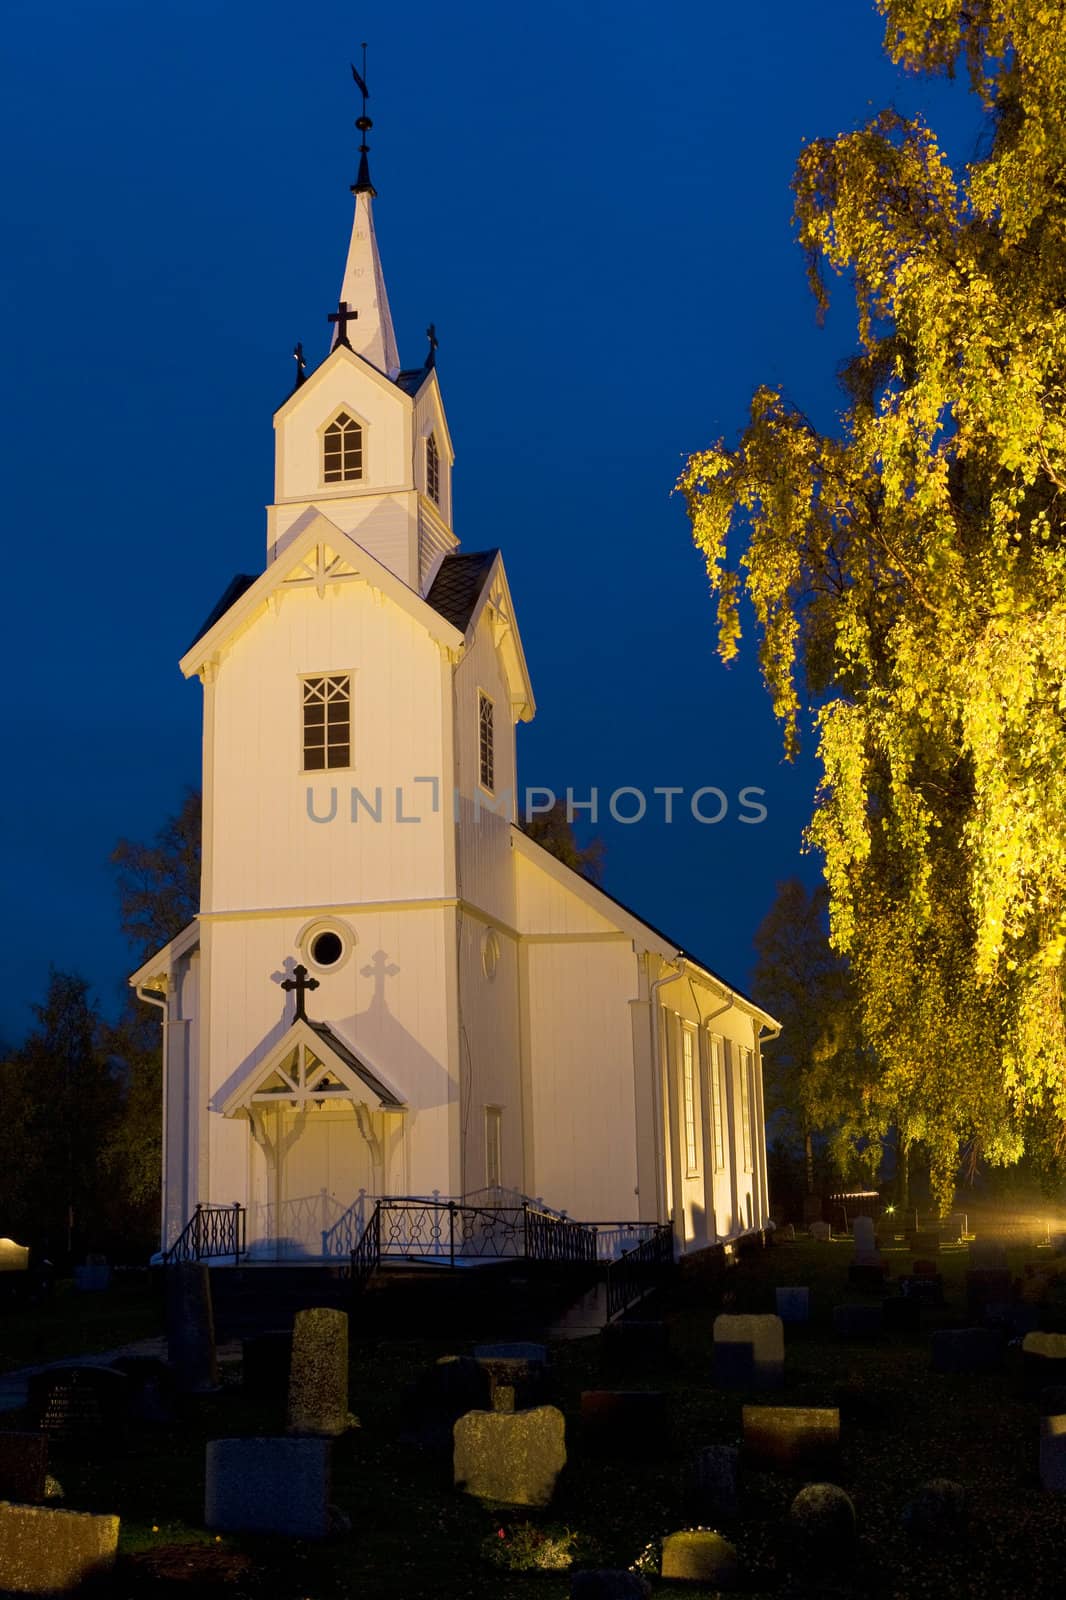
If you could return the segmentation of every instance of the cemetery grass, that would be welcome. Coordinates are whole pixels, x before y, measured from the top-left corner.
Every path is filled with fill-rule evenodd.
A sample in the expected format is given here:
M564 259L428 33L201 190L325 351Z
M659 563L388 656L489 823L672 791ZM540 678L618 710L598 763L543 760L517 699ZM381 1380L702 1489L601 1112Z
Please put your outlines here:
M13 1306L0 1308L0 1372L100 1351L162 1333L160 1295L146 1272L119 1276L105 1293L83 1293L76 1291L72 1279L58 1279L51 1297L40 1306Z
M647 1543L685 1524L680 1489L683 1463L701 1444L738 1443L743 1402L832 1405L837 1383L848 1379L884 1410L881 1426L843 1421L841 1466L834 1476L855 1501L861 1539L850 1563L799 1567L782 1521L802 1479L752 1472L744 1478L741 1516L722 1530L738 1546L748 1600L914 1600L994 1594L1037 1600L1062 1593L1061 1552L1066 1523L1064 1500L1040 1490L1036 1469L1037 1406L1020 1398L1020 1377L1009 1361L1002 1374L977 1378L947 1377L929 1371L930 1329L965 1322L962 1288L966 1252L942 1254L946 1305L930 1312L922 1332L859 1345L832 1337L832 1304L863 1298L845 1285L851 1245L796 1242L745 1259L719 1286L683 1287L660 1309L671 1325L672 1353L668 1366L620 1380L603 1376L596 1338L558 1344L552 1350L557 1398L567 1417L569 1461L550 1509L529 1519L567 1527L595 1540L603 1566L629 1566ZM107 1594L119 1596L215 1595L233 1600L394 1600L566 1600L567 1573L513 1574L486 1565L479 1554L483 1538L522 1516L481 1506L451 1487L449 1463L401 1442L404 1391L431 1361L470 1346L426 1338L352 1345L351 1407L362 1423L335 1444L333 1499L352 1526L324 1543L213 1536L202 1529L204 1445L208 1438L283 1429L284 1395L270 1415L248 1404L233 1368L221 1393L186 1407L179 1424L55 1452L53 1468L73 1508L121 1513L120 1563ZM787 1330L785 1387L773 1394L719 1393L710 1383L712 1320L717 1309L773 1310L774 1285L800 1283L811 1287L812 1324ZM577 1415L582 1388L663 1388L671 1394L673 1429L661 1452L611 1459L585 1451ZM966 1489L969 1525L962 1537L914 1545L900 1528L903 1508L920 1482L938 1476L957 1479ZM715 1589L653 1584L654 1592L711 1600Z

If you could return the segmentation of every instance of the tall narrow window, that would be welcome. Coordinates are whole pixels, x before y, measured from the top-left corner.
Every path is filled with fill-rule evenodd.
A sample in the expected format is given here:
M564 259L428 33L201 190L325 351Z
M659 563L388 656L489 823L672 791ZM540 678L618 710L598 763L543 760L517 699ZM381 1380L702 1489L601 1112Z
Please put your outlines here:
M710 1050L709 1069L712 1105L715 1167L719 1171L723 1170L725 1163L725 1150L723 1112L721 1081L723 1040L715 1034L710 1037Z
M740 1080L740 1091L742 1118L743 1154L745 1170L749 1171L753 1170L750 1069L751 1052L735 1046Z
M494 750L493 701L483 692L479 692L479 775L481 786L490 792L494 792Z
M439 505L440 499L440 463L438 446L434 435L430 434L426 440L425 452L427 493L432 500Z
M351 763L351 681L349 675L330 675L303 679L303 765L305 772L349 767Z
M687 1176L693 1176L699 1173L699 1132L697 1112L695 1070L695 1032L690 1027L682 1025L682 1076L684 1127Z
M323 436L323 478L326 483L359 480L363 478L363 430L361 425L343 410L327 427Z
M501 1131L502 1113L499 1107L486 1106L485 1111L485 1166L487 1187L498 1187L501 1183L502 1162L501 1157Z

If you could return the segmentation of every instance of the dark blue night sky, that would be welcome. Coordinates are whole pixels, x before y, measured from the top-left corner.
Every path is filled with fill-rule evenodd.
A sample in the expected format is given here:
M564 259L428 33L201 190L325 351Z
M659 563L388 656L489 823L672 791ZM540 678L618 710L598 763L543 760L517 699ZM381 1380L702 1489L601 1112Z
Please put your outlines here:
M873 0L632 3L544 0L536 8L466 0L454 5L223 0L7 0L2 138L8 155L0 275L5 315L6 617L3 925L8 936L0 1036L20 1038L52 965L88 976L105 1011L117 1010L128 962L107 857L118 835L147 839L199 775L200 686L182 680L175 663L233 572L262 570L272 475L272 411L290 389L293 341L323 357L350 229L358 108L347 64L369 39L375 216L403 362L421 362L427 321L437 322L441 379L456 449L455 526L467 550L502 545L539 706L536 722L518 733L522 783L609 793L621 785L766 789L767 822L717 825L601 822L608 888L738 983L748 976L752 935L782 877L818 872L799 847L816 773L810 760L789 768L749 648L729 670L719 664L705 574L672 486L688 452L742 427L753 387L774 381L826 429L840 404L833 375L854 341L846 292L819 331L791 226L790 174L803 139L853 128L884 104L926 113L957 163L973 158L982 133L978 107L963 86L904 78L886 61Z

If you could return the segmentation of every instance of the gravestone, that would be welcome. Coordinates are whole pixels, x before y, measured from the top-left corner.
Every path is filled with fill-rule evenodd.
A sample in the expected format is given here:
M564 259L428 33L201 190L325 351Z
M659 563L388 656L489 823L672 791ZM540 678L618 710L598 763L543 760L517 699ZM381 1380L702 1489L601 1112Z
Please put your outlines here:
M164 1361L150 1357L129 1356L116 1358L113 1364L115 1369L125 1374L129 1381L129 1417L133 1422L150 1426L164 1426L173 1422L175 1414L175 1389L173 1373Z
M120 1520L118 1516L89 1514L51 1508L0 1502L0 1590L13 1593L58 1594L74 1592L81 1584L99 1577L115 1565Z
M405 1420L401 1431L401 1442L418 1444L427 1449L451 1453L454 1444L453 1431L455 1422L467 1412L492 1410L488 1374L472 1356L444 1356L420 1375L409 1394L404 1409Z
M583 1440L591 1448L605 1450L615 1454L661 1455L669 1445L669 1428L667 1395L658 1391L594 1390L581 1392L580 1407Z
M623 1318L604 1327L601 1335L600 1358L605 1370L617 1372L645 1372L668 1365L670 1357L669 1326L665 1322Z
M906 1236L908 1249L912 1254L920 1257L939 1253L941 1246L941 1238L938 1230L909 1230Z
M105 1292L111 1285L111 1268L105 1263L92 1262L74 1267L74 1284L77 1292L86 1293Z
M565 1419L556 1407L542 1407L510 1414L476 1411L459 1418L454 1426L454 1485L480 1500L513 1505L548 1506L557 1478L566 1462Z
M789 1510L789 1528L810 1555L816 1553L825 1558L839 1558L852 1553L856 1537L856 1520L853 1502L844 1490L835 1484L818 1482L805 1485L794 1498Z
M1066 1491L1066 1414L1042 1416L1040 1420L1039 1469L1041 1485L1046 1489L1061 1492Z
M44 1432L57 1439L78 1441L90 1437L113 1444L127 1421L130 1409L130 1381L127 1374L115 1368L90 1364L52 1367L31 1375L28 1384L28 1397L30 1413Z
M778 1286L775 1291L775 1312L785 1325L796 1325L808 1323L809 1318L809 1288L804 1286Z
M1000 1241L993 1238L974 1238L969 1245L970 1270L1001 1271L1008 1271L1008 1259L1005 1245Z
M795 1227L791 1222L783 1225L775 1232L775 1242L779 1243L784 1242L794 1242L796 1237Z
M848 1282L850 1287L876 1294L882 1294L888 1272L887 1265L879 1260L853 1261L848 1267Z
M682 1530L666 1536L662 1542L661 1575L664 1579L683 1580L728 1588L734 1585L739 1575L739 1563L735 1547L720 1534L707 1530Z
M784 1362L784 1340L782 1320L778 1315L722 1313L715 1318L713 1333L713 1381L723 1387L744 1387L767 1388L779 1386L783 1382Z
M1066 1334L1033 1331L1026 1334L1022 1342L1023 1374L1026 1391L1034 1395L1043 1387L1066 1384Z
M943 1304L943 1284L942 1275L938 1273L930 1276L913 1275L902 1277L898 1280L900 1292L905 1298L930 1304Z
M336 1308L318 1307L297 1312L294 1323L288 1394L288 1433L335 1437L345 1432L352 1422L348 1408L348 1315Z
M808 1231L811 1238L820 1242L828 1242L832 1236L832 1230L829 1224L821 1220L815 1220L810 1222Z
M852 1339L867 1339L880 1337L884 1329L883 1311L881 1304L841 1304L833 1307L833 1332L838 1337Z
M0 1430L0 1500L10 1500L26 1503L38 1503L45 1499L48 1453L48 1436L41 1432L19 1432Z
M168 1353L180 1392L187 1394L211 1392L219 1388L214 1321L209 1271L205 1263L179 1262L166 1267Z
M648 1583L640 1574L623 1569L602 1569L577 1573L572 1576L570 1583L570 1600L650 1600L652 1591Z
M737 1447L726 1445L704 1446L687 1465L682 1482L682 1496L686 1516L695 1524L708 1525L735 1520L739 1513L739 1451Z
M513 1386L504 1384L497 1384L492 1388L490 1409L496 1412L505 1413L513 1413L517 1408L516 1390Z
M204 1525L219 1532L274 1534L303 1539L323 1538L330 1530L331 1441L325 1438L257 1437L208 1441L206 1451Z
M794 1406L761 1406L743 1405L742 1410L743 1440L743 1458L745 1465L770 1470L813 1472L825 1470L837 1464L839 1453L840 1417L838 1409Z
M882 1318L885 1331L891 1333L917 1333L920 1329L920 1300L900 1294L899 1296L888 1296L882 1302Z
M241 1385L246 1395L261 1405L275 1408L280 1412L283 1397L287 1397L292 1353L292 1333L286 1330L264 1332L242 1340Z
M496 1355L492 1356L474 1356L477 1363L488 1379L490 1399L502 1388L510 1389L512 1396L512 1408L531 1409L547 1401L547 1385L548 1369L545 1361L519 1356Z
M29 1268L29 1261L30 1251L28 1246L21 1246L9 1238L3 1236L0 1240L0 1272L27 1272Z
M985 1374L998 1370L1002 1363L1004 1343L1000 1330L988 1328L965 1328L961 1329L938 1329L933 1333L931 1345L932 1367L935 1372L944 1374L967 1375Z
M907 1532L916 1538L939 1539L962 1530L965 1518L965 1492L962 1485L952 1480L938 1478L923 1483L903 1511L903 1525Z
M1013 1288L1011 1274L1006 1269L971 1268L965 1272L966 1303L968 1316L975 1321L982 1319L989 1303L1008 1303L1012 1300Z
M873 1219L867 1216L860 1216L855 1218L852 1230L857 1260L861 1256L868 1257L877 1254L876 1228Z

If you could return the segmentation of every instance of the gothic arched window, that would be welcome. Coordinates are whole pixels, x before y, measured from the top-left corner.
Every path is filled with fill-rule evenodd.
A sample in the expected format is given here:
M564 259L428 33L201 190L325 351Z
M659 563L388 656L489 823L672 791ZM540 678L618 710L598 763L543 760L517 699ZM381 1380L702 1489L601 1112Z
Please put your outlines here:
M363 478L363 430L361 424L342 410L325 430L323 438L323 475L325 483L359 480Z
M440 501L440 464L438 447L436 442L435 435L431 434L426 438L426 484L428 496L438 505Z

